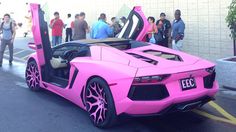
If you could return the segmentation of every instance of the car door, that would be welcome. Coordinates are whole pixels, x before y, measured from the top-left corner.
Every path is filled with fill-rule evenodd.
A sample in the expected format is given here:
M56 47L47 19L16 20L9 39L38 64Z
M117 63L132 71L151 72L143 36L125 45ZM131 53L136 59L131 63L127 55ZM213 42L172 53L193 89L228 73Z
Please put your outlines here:
M135 6L131 12L130 12L126 23L118 36L118 38L122 38L135 40L142 41L146 34L148 29L148 24L149 26L147 19L142 11L141 6Z
M41 68L42 81L49 80L50 80L50 78L49 74L52 70L52 68L50 64L50 61L52 57L52 51L50 42L49 38L48 29L48 25L46 21L44 19L44 11L41 9L39 4L30 4L30 9L32 17L32 31L34 39L35 48L37 56L38 62L38 64Z

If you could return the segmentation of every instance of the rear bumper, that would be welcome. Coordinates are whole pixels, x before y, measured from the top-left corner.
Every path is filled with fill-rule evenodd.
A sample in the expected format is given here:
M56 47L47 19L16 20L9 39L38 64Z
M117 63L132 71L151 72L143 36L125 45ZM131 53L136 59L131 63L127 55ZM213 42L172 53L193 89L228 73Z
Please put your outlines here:
M160 111L156 113L144 114L130 114L124 113L120 115L123 116L130 116L134 117L151 116L158 116L167 114L177 112L186 112L196 108L198 108L202 106L208 102L212 100L216 100L215 99L214 97L207 96L206 96L193 100L180 103L173 104Z
M187 90L183 92L179 89L179 91L176 90L176 87L172 87L167 85L167 88L170 94L167 98L161 100L145 101L137 101L129 99L128 97L121 101L116 103L117 115L124 114L132 115L136 116L140 116L147 115L145 116L152 115L163 115L161 114L177 111L187 111L192 109L193 106L193 108L201 106L208 102L208 101L213 100L215 94L217 93L218 89L218 83L215 81L212 89L207 89L203 87L199 87L195 89L191 90Z

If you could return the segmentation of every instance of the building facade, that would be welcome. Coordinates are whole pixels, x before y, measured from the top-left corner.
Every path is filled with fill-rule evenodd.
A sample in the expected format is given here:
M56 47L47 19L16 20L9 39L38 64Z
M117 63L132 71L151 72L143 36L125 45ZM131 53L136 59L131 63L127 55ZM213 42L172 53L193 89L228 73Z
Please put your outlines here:
M159 18L159 14L162 12L166 12L167 18L172 22L174 18L174 11L179 8L182 12L182 18L186 25L185 35L184 42L184 51L191 54L195 55L214 61L219 58L221 58L233 55L233 41L229 36L230 32L225 21L228 11L228 7L232 0L116 0L91 0L88 2L78 2L78 6L75 2L72 5L72 9L77 9L78 11L82 11L86 12L86 16L88 21L90 25L98 18L99 14L103 12L107 14L108 18L110 18L113 16L119 16L128 15L128 13L132 8L133 6L138 5L142 6L142 8L146 16L155 16L155 18Z
M82 0L53 1L45 0L41 0L40 3L46 3L41 5L46 7L51 19L54 11L59 11L63 19L65 19L66 14L70 13L73 15L82 11L86 13L86 19L90 26L97 20L100 13L106 13L108 18L107 22L110 22L110 18L114 16L127 16L129 12L133 7L137 5L141 6L146 16L153 16L158 19L161 12L166 12L167 18L172 22L174 18L174 11L179 8L182 12L182 18L186 25L185 35L184 42L184 51L191 54L195 55L214 61L219 58L221 58L233 55L233 41L229 36L230 32L225 21L225 17L226 17L231 0L90 0L86 1ZM40 2L37 0L31 0L31 2Z

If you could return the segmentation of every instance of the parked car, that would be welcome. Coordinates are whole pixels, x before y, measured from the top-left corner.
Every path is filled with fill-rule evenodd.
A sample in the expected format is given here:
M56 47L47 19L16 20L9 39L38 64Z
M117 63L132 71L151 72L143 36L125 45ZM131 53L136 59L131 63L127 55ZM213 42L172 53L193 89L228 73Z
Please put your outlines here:
M33 18L33 27L34 43L30 43L29 46L37 51L29 57L25 74L27 84L31 90L47 89L71 101L83 109L87 111L91 120L95 126L103 128L109 127L116 121L117 117L124 114L134 116L160 115L166 113L180 111L184 112L201 106L213 99L218 89L218 85L215 79L215 75L214 64L205 60L188 54L145 42L141 41L145 35L148 27L148 23L140 7L134 7L130 13L126 24L117 38L112 38L101 40L83 40L67 42L51 48L48 33L48 25L44 20L43 12L38 4L31 4L31 10Z

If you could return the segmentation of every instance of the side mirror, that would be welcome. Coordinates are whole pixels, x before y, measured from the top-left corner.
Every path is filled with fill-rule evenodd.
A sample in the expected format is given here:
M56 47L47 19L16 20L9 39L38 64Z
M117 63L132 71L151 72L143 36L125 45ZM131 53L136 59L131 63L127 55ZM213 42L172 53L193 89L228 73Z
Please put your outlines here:
M36 46L35 43L31 42L29 42L28 45L28 47L34 50L36 50Z

